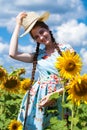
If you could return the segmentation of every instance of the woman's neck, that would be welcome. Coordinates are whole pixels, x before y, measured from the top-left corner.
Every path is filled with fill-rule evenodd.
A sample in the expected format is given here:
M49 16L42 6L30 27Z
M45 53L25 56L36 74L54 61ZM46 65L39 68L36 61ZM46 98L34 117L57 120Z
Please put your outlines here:
M53 53L55 49L54 43L51 44L47 46L46 47L46 52L48 55L52 55L50 54Z

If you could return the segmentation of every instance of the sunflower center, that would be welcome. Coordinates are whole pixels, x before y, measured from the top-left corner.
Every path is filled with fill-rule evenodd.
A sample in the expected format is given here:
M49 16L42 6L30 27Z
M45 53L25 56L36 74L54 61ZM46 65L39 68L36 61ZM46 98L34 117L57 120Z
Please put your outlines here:
M68 71L73 71L75 69L75 65L76 66L74 61L70 60L69 60L65 67L65 70Z
M3 77L4 76L4 72L1 72L0 70L0 77Z
M14 124L12 129L15 130L17 130L17 126L18 128L17 124Z
M30 85L25 85L23 86L24 90L28 90L29 86Z
M13 80L15 79L11 80L7 80L5 84L4 82L5 87L8 88L15 88L15 87L17 84L17 80Z
M76 94L76 95L81 96L87 95L87 81L82 80L80 85L78 82L77 85L74 86L74 90Z

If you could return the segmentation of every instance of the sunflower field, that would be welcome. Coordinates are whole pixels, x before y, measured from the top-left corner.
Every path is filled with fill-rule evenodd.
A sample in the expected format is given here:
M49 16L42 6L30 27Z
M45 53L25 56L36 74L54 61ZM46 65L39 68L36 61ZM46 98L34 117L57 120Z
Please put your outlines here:
M21 102L23 97L25 93L28 89L29 83L30 85L30 80L29 78L25 78L21 75L25 73L25 69L23 68L18 69L14 70L10 73L8 73L6 69L4 67L0 66L0 130L22 130L22 126L21 126L20 122L17 122L18 110L19 112ZM10 126L8 125L11 124Z
M61 104L62 104L62 113L59 113L57 109L51 109L46 113L52 113L53 116L50 121L50 125L48 126L46 130L87 130L87 73L86 73L82 75L80 74L82 67L82 61L79 55L74 52L71 53L68 49L67 51L63 52L62 51L62 56L58 57L56 61L55 66L60 74L60 75L63 80L62 82L64 83L64 90L63 92ZM56 93L50 96L50 100L52 99L56 100L56 99L60 98L60 94L59 96L58 93ZM59 121L57 117L61 114L62 115L62 119L60 120Z
M62 56L58 57L55 63L55 66L59 73L62 80L60 81L63 83L64 89L63 94L61 95L58 93L52 94L49 99L51 100L55 100L57 103L58 98L60 98L61 96L62 111L60 114L57 109L58 108L52 108L46 111L47 114L52 114L52 116L50 120L50 125L44 130L87 130L87 73L86 73L82 75L80 74L82 69L82 61L79 55L73 52L71 53L70 51L66 51L62 53ZM0 130L22 130L23 128L22 124L18 121L17 122L17 118L20 107L21 102L24 95L29 88L28 88L30 84L31 81L30 78L26 78L22 77L22 74L25 74L25 69L23 68L18 69L14 70L10 73L8 73L6 69L2 66L0 66ZM61 114L61 120L58 119L58 115L59 117Z

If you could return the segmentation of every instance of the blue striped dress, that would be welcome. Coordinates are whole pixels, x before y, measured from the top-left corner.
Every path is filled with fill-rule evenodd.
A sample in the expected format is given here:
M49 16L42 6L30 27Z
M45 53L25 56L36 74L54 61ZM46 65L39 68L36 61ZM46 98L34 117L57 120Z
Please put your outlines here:
M37 67L39 74L38 80L35 83L32 87L30 91L30 102L28 110L27 118L25 128L25 130L42 130L49 125L49 121L51 116L49 113L49 116L46 112L47 107L43 107L41 110L38 105L38 104L41 99L46 95L55 91L63 87L63 83L62 85L60 81L61 80L59 76L58 71L55 67L56 58L59 56L60 56L55 48L55 51L49 56L46 55L45 49L41 49L39 53ZM23 126L24 125L25 111L26 107L27 97L28 93L26 92L22 101L22 102L18 116L18 120L22 122ZM68 49L70 50L71 49L72 51L72 47L68 44L59 44L61 51L64 51ZM58 106L58 108L60 112L61 113L61 101L59 101L56 103ZM60 115L59 119L60 117L61 119L61 114Z

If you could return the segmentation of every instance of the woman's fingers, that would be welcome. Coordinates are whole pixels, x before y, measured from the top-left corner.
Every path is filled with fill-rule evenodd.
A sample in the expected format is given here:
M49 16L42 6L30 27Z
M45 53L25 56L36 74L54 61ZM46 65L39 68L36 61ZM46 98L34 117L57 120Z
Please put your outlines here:
M23 17L24 19L27 15L27 13L25 12L21 12L17 15L16 20L16 22L21 25L22 23Z
M48 97L46 95L41 101L40 99L39 106L41 107L45 105L48 101Z
M49 106L54 106L56 102L57 101L53 100L49 103Z
M55 100L49 100L49 98L50 97L46 96L39 102L39 106L40 108L43 107L50 106L55 104Z
M48 100L43 100L43 102L39 103L39 107L42 108L40 107L52 106L55 104L55 100L50 100L46 101Z

